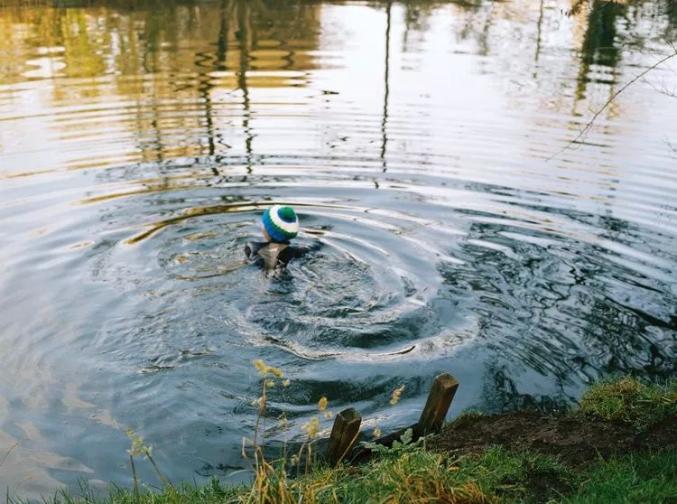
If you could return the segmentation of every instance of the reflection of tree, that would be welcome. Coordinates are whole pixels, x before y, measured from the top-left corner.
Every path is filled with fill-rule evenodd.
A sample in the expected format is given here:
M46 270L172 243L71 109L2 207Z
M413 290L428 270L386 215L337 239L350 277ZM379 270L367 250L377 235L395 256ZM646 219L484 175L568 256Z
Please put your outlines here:
M404 42L406 43L408 35L411 31L422 32L426 32L428 19L432 16L434 9L440 5L439 2L414 0L416 1L406 0L403 2L404 8L405 34Z
M537 67L539 60L541 50L542 40L542 28L544 16L544 0L540 0L539 5L539 14L537 23L536 44L534 59L535 68ZM537 76L536 68L534 71L534 78L538 77Z
M54 101L78 102L93 95L110 93L112 82L117 101L127 100L134 104L135 118L122 123L133 128L143 160L152 161L168 157L221 154L228 146L220 130L224 110L231 110L233 103L213 100L215 90L238 90L243 110L241 130L245 137L244 148L250 163L253 155L253 140L251 91L258 87L285 87L289 80L280 70L308 70L314 68L314 58L311 53L317 46L319 27L319 7L313 3L268 1L221 0L217 3L174 0L159 2L152 0L115 0L106 2L94 0L86 2L70 2L68 9L39 6L7 7L0 11L0 25L8 35L0 44L11 48L0 65L7 70L0 79L22 79L34 47L63 48L49 54L61 76L106 78L93 80L86 86L54 86ZM202 142L184 136L202 132ZM166 107L167 99L175 100L175 106Z
M591 5L587 20L585 32L581 49L581 63L577 83L576 95L579 100L584 98L586 86L589 80L590 68L594 65L600 65L609 67L613 69L618 65L620 57L620 50L618 46L616 22L618 18L624 15L627 9L625 5L603 0L594 0Z
M386 151L388 138L387 133L388 107L390 88L389 80L390 70L390 45L391 21L392 1L388 1L386 5L386 20L385 43L384 81L384 90L383 107L381 127L382 139L380 155L382 166L382 171L387 172Z
M242 93L243 107L243 129L245 133L245 148L247 163L247 170L249 174L252 171L253 137L251 126L251 119L250 100L247 79L247 73L250 61L249 50L256 39L256 32L252 32L251 27L251 12L248 0L236 0L237 6L238 30L236 33L239 42L240 50L240 54L238 72L238 87Z
M66 72L69 77L89 77L100 75L104 70L105 66L101 55L97 49L97 41L90 31L87 25L88 19L82 12L68 10L61 16L59 16L62 27L62 41L65 50L64 53L66 61Z
M569 92L561 92L562 87L567 87L571 79L575 80L573 122L572 129L578 129L580 118L579 102L586 98L587 88L591 82L601 85L608 98L612 97L623 48L649 47L662 39L673 40L677 21L677 4L672 0L609 1L605 0L570 0L570 10L548 8L548 2L538 1L493 2L478 0L451 2L455 32L461 41L474 41L478 54L491 56L491 71L498 73L505 70L507 79L517 81L515 75L522 75L518 66L528 62L523 56L525 44L533 47L533 70L529 72L537 82L537 87L547 93L541 98L550 106L555 103L563 109L570 109ZM575 39L581 32L580 51L576 67L568 65L558 68L558 62L565 63L565 58L552 58L553 40L549 31L561 25L565 16L571 17L575 23L572 35ZM439 4L433 1L405 1L405 52L408 44L409 30L425 31ZM505 44L506 20L512 30L509 37L515 44ZM609 75L595 75L599 69L604 74L607 69ZM550 57L544 61L543 54ZM559 51L563 47L553 47Z
M206 133L208 144L208 156L214 156L216 152L215 129L213 114L213 108L211 90L213 86L207 73L201 72L198 76L198 91L202 97L204 105L205 123ZM215 62L214 66L216 70L221 71L227 70L225 64L228 52L228 40L230 13L231 15L230 2L227 0L221 0L219 7L220 21ZM218 168L212 165L211 169L214 175L219 175ZM202 66L198 61L195 66Z
M674 1L667 0L665 3L665 12L668 22L665 35L667 40L674 42L677 38L677 2L673 0Z

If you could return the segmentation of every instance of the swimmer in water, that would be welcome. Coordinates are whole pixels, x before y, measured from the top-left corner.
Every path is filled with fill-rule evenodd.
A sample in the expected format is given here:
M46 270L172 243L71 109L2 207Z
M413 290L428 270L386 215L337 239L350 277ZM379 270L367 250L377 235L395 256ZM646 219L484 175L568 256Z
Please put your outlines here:
M249 262L262 265L267 270L286 267L291 260L301 257L312 249L305 247L292 246L290 241L297 236L299 231L299 219L293 208L289 206L274 205L263 212L261 219L261 229L265 242L248 242L245 247L245 254Z

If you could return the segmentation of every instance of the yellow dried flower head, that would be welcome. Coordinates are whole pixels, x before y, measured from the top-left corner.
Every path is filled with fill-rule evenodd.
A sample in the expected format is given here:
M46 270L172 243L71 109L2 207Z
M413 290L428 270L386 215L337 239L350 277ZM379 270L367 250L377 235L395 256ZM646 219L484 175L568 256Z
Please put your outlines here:
M380 438L382 434L380 427L375 427L372 434L374 438Z
M257 359L252 361L252 363L257 370L260 375L263 376L271 375L275 377L280 379L284 377L284 373L278 368L273 367L268 365L261 359Z
M138 435L130 428L127 431L127 435L132 442L131 446L129 450L127 450L128 454L133 457L146 456L146 457L150 456L152 451L152 447L144 444L143 439Z
M333 417L333 413L330 411L326 411L324 414L324 418L327 419L331 419Z
M391 395L390 404L394 406L395 405L399 402L402 394L405 388L405 385L403 385L393 390L393 391Z
M284 378L284 373L278 368L273 367L269 367L268 372L273 375L277 378L281 379Z
M325 411L328 405L328 400L324 395L318 402L318 407L319 411Z
M315 417L307 423L302 426L302 428L306 433L309 439L314 439L319 432L320 425L320 421L318 417Z
M275 386L275 381L271 379L267 379L265 382L266 387L271 388Z
M284 379L286 380L282 381L282 384L284 387L288 387L290 384L290 380L288 379Z
M268 367L262 359L257 359L252 361L252 363L259 373L259 374L264 375L266 374Z

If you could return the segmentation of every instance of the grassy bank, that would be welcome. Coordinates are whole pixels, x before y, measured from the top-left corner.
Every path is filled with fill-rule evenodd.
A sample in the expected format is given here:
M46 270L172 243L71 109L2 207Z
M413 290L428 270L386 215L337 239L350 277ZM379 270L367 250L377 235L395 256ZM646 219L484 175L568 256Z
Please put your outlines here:
M105 499L86 494L77 497L61 492L53 500L60 503L218 503L243 502L298 503L367 502L408 503L431 502L458 503L525 502L608 503L629 502L646 503L677 502L677 450L675 444L677 412L677 381L665 386L643 384L630 377L593 386L582 399L580 409L557 417L523 413L488 416L478 414L464 415L437 436L414 443L400 443L392 449L381 449L370 462L357 467L343 466L336 469L316 467L303 477L290 480L280 466L262 464L255 482L250 487L226 488L216 482L206 486L167 487L161 492L113 489ZM477 436L494 437L486 442Z

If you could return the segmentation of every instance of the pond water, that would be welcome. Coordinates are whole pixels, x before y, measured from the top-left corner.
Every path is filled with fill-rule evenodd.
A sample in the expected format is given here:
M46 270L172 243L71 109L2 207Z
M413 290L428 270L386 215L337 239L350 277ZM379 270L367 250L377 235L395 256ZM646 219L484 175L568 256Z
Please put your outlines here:
M494 411L527 406L550 410L572 405L589 382L620 371L659 380L675 374L677 322L677 97L677 57L663 64L622 92L574 144L567 146L624 84L668 54L677 38L677 4L668 0L624 2L544 0L430 2L128 1L2 2L0 9L0 487L30 498L83 479L96 487L109 481L130 486L125 428L131 427L153 445L156 461L172 480L203 481L213 475L232 482L246 477L240 439L252 434L259 383L251 361L259 358L286 371L292 385L273 394L270 417L286 413L295 439L323 394L334 411L355 405L370 424L387 431L416 420L433 376L447 370L462 382L451 415L471 407ZM296 206L303 228L298 242L321 247L274 279L241 262L244 242L257 237L260 209L277 202ZM389 406L391 390L406 385L400 404ZM267 439L280 441L284 436L269 419ZM157 485L152 472L140 461L143 480Z

